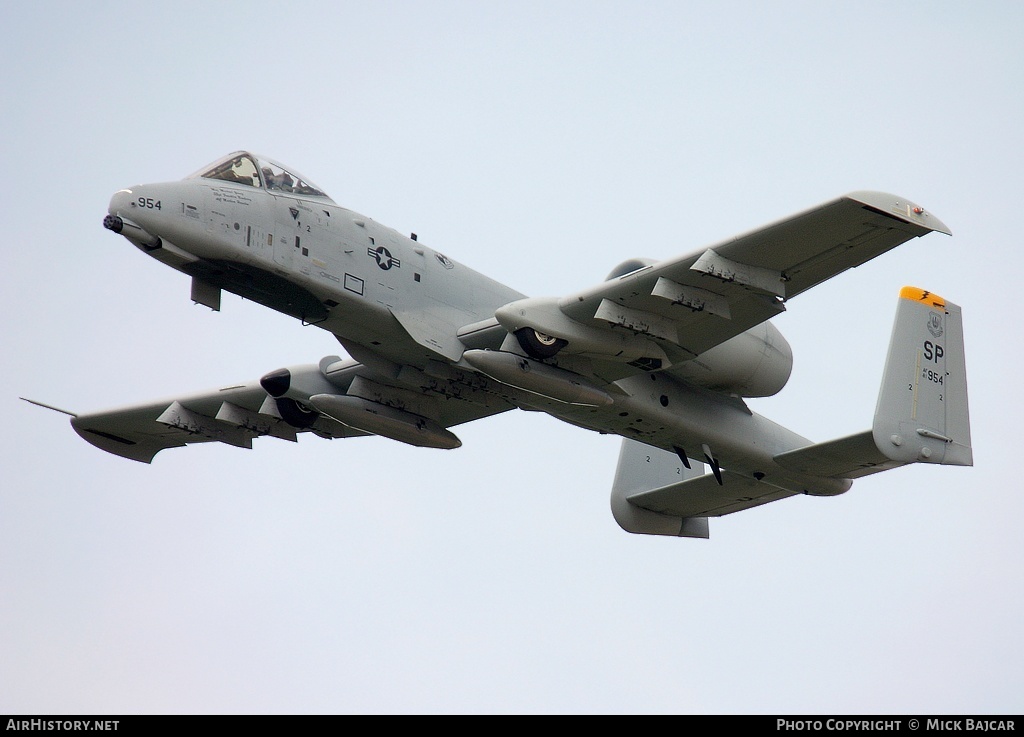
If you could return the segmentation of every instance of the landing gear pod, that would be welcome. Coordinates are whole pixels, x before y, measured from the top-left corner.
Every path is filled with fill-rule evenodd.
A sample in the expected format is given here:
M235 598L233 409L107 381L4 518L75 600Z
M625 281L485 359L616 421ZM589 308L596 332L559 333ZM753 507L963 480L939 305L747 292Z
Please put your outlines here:
M541 360L555 356L561 349L567 345L567 341L546 334L529 327L515 331L515 336L523 349L530 357Z
M310 404L319 411L345 425L361 431L385 437L419 447L446 449L458 448L462 444L458 437L435 422L415 414L357 397L326 394L310 396Z

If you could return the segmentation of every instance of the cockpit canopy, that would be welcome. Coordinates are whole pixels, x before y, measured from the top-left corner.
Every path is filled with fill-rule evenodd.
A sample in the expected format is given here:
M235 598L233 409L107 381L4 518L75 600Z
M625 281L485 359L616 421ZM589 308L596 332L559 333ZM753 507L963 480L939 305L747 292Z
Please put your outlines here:
M241 151L231 154L204 168L189 177L217 180L259 188L264 188L273 193L297 195L307 197L317 197L333 202L323 191L293 170L287 169L273 160L247 152Z

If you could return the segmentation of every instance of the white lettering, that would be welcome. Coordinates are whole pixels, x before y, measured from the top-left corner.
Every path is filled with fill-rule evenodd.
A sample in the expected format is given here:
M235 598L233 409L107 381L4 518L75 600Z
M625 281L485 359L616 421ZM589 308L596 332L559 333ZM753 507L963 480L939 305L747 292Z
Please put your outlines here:
M5 730L28 731L72 731L91 730L116 731L119 726L119 720L96 720L92 721L78 720L44 720L40 719L18 720L9 717L5 724Z
M836 731L879 731L888 730L899 731L901 722L895 720L878 720L874 721L870 720L844 720L828 719L825 725L827 730Z
M795 730L800 731L804 730L813 731L821 731L823 727L821 720L796 720L777 719L777 730Z
M1015 729L1015 722L1011 720L982 720L966 719L965 729L972 731L1009 731Z

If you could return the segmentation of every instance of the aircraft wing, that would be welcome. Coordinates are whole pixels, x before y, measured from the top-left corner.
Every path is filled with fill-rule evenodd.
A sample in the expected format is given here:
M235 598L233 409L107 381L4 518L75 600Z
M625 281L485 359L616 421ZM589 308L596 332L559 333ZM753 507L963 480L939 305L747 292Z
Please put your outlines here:
M272 372L260 380L122 407L72 416L71 423L78 435L97 447L123 457L149 464L160 450L213 441L250 449L253 439L266 436L295 442L299 434L308 432L329 439L379 434L414 445L450 448L462 443L446 428L509 409L514 406L501 397L461 383L459 374L443 380L407 369L401 387L357 362L329 355L317 365L297 366Z
M950 233L944 224L917 205L894 195L864 191L843 196L801 213L684 256L644 266L592 288L557 300L559 319L530 326L569 342L565 353L573 353L573 329L589 340L575 340L575 345L599 346L601 330L611 346L617 338L618 353L608 351L603 357L590 349L589 357L631 363L637 368L659 368L650 361L663 353L669 364L685 361L781 313L786 300L850 268L855 267L911 239L935 231ZM519 327L509 314L498 316L508 329Z
M111 453L135 460L149 463L159 451L198 443L218 441L238 447L251 448L253 439L264 435L292 441L297 441L297 432L310 431L332 437L365 434L325 421L302 430L298 430L283 419L276 403L256 381L245 384L74 416L70 422L78 434L92 444Z

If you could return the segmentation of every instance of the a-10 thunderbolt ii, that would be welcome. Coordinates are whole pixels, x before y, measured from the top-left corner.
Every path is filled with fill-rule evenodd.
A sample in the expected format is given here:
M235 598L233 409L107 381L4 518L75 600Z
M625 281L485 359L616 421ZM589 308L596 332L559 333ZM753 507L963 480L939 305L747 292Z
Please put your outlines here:
M877 192L854 192L756 230L666 261L633 258L617 265L600 285L558 298L529 298L408 237L338 205L304 175L251 152L235 152L181 181L134 186L114 193L103 224L153 258L191 277L191 300L217 310L224 289L332 333L349 356L269 371L256 381L113 410L73 415L71 425L89 443L125 458L148 462L162 450L210 440L248 448L260 435L292 440L306 431L326 439L378 435L416 446L451 449L461 445L451 427L516 408L542 411L574 425L623 438L612 494L612 514L623 529L634 533L707 538L709 519L799 494L827 496L846 492L854 479L916 462L971 466L972 461L961 308L921 288L902 289L872 428L865 432L817 444L749 410L744 398L774 395L786 385L793 364L790 346L771 322L795 295L916 237L949 230L935 217L905 198Z

